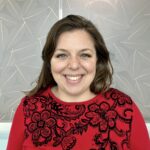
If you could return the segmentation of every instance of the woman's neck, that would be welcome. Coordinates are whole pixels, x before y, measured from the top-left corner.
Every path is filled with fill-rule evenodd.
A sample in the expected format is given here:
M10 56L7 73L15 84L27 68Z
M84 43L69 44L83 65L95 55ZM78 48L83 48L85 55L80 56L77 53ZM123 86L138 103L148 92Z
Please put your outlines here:
M72 95L68 93L62 92L59 90L57 86L55 86L51 88L52 93L59 99L65 102L83 102L93 98L97 95L95 94L90 91L86 93L83 94L83 93L76 95Z

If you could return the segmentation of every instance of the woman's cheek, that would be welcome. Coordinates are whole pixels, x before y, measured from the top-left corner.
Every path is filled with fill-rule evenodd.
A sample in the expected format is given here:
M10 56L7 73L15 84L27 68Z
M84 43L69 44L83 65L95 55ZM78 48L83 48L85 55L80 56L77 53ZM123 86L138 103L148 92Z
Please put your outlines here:
M58 72L58 73L64 70L66 66L66 63L60 62L52 62L51 67L54 72Z
M84 63L84 65L83 65L85 69L89 72L94 72L96 69L96 65L95 61L91 61L91 62Z

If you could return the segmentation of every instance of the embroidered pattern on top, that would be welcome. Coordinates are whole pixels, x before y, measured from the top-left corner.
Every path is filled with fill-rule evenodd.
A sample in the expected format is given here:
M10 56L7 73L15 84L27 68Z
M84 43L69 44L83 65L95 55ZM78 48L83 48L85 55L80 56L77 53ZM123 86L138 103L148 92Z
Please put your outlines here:
M82 104L70 105L65 105L57 102L50 94L46 96L44 95L37 95L30 98L26 96L23 104L24 106L25 124L26 128L25 133L27 139L30 134L32 137L32 141L35 146L41 146L46 144L51 141L54 147L61 146L63 150L71 150L77 144L77 140L76 135L81 135L87 132L89 126L94 128L98 128L98 132L93 138L94 143L97 147L97 150L104 150L107 148L114 150L119 150L118 141L114 141L114 140L111 136L112 132L116 134L121 140L119 144L123 150L128 149L130 147L129 143L129 139L131 130L132 116L132 101L130 97L119 91L115 89L111 89L104 94L104 100L98 100L91 102L87 105ZM117 125L118 121L121 125L121 127ZM89 148L90 150L93 148Z

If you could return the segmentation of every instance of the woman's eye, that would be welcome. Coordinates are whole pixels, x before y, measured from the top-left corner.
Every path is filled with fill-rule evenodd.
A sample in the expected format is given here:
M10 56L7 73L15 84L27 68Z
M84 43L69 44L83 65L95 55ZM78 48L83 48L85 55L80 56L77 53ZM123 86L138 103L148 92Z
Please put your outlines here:
M91 56L92 55L88 54L84 53L86 54L81 54L81 57L86 58L90 58Z
M62 58L63 59L67 57L67 55L65 54L58 54L57 53L56 58Z

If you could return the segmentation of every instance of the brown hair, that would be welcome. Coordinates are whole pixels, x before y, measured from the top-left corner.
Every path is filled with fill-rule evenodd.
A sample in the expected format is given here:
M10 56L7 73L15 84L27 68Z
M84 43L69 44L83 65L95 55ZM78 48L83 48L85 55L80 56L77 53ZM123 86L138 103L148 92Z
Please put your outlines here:
M41 72L37 81L37 85L30 91L26 95L31 96L35 94L41 89L48 87L50 85L56 85L56 83L51 73L50 62L55 50L59 36L63 33L69 31L77 30L80 29L84 30L89 33L92 38L94 42L95 47L97 56L96 73L95 77L93 81L90 86L90 90L94 93L97 94L97 93L106 91L110 86L112 82L112 78L113 70L108 51L102 36L98 30L93 23L89 20L88 20L81 16L77 15L69 15L64 18L56 22L51 29L48 34L47 39L42 52L43 65L41 71Z

